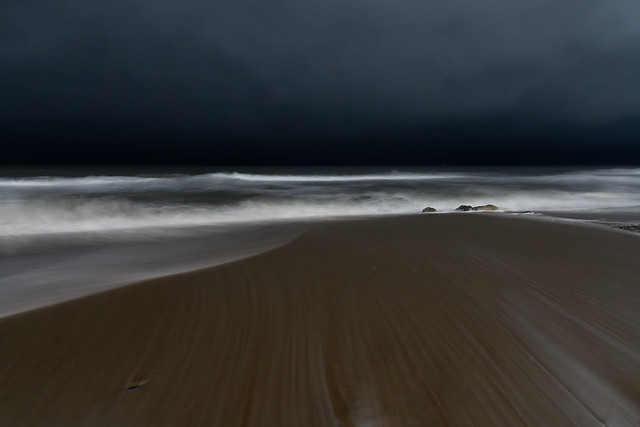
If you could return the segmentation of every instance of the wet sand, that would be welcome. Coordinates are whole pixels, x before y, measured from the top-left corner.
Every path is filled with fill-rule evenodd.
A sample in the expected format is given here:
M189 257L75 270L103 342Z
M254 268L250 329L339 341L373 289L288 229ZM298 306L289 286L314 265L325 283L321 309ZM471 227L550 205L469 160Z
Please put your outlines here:
M0 426L136 425L303 426L438 426L443 425L640 426L640 238L636 235L580 226L484 214L453 214L400 217L320 224L289 244L257 256L208 269L160 278L0 319Z

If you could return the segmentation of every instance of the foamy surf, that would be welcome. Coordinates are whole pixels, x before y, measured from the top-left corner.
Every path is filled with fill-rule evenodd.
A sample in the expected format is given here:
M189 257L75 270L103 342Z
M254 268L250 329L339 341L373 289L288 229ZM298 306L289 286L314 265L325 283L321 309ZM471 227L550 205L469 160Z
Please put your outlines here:
M277 226L248 226L219 229L200 229L193 233L165 235L160 239L151 237L141 238L140 233L120 239L102 239L94 235L78 234L64 239L58 238L48 239L43 236L38 240L22 240L11 245L0 239L0 318L28 310L50 305L148 279L210 267L250 257L273 249L293 240L306 230L304 226L293 224Z
M137 175L100 175L93 173L82 176L67 177L61 169L59 176L17 176L0 178L0 236L8 237L77 232L157 231L163 228L257 223L262 222L419 213L427 205L442 211L452 211L461 204L480 205L491 203L507 211L630 209L640 206L640 168L565 169L514 169L510 168L454 170L442 169L378 172L354 169L352 173L328 173L279 170L270 173L226 172Z

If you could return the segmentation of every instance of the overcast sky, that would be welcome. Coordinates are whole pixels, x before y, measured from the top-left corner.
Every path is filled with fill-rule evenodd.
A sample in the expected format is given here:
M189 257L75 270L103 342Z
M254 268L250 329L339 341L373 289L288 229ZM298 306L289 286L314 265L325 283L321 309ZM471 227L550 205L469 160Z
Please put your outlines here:
M393 163L640 163L640 0L385 0L110 0L5 0L0 5L0 139L4 140L0 163Z

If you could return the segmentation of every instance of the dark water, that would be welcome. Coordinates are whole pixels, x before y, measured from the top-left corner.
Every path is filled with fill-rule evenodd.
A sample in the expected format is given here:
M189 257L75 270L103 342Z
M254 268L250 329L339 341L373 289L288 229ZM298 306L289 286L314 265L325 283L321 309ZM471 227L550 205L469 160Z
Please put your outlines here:
M448 212L463 204L475 205L491 203L506 211L543 210L589 214L609 213L637 215L640 211L640 168L410 168L223 168L0 168L0 316L147 277L185 270L250 255L282 243L303 231L302 222L330 218L418 213L427 205Z

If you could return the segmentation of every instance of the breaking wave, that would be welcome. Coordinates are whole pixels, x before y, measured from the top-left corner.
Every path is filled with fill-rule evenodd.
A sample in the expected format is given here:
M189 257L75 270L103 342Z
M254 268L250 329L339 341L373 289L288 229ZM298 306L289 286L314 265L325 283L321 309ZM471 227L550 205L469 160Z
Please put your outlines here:
M426 206L432 206L441 211L453 210L460 204L494 204L505 210L636 209L640 204L640 169L620 169L518 171L513 169L454 171L432 171L344 174L262 174L231 172L219 172L194 175L180 174L149 176L100 176L70 177L52 176L0 178L0 236L11 236L84 231L132 230L164 227L248 223L267 221L416 213Z

